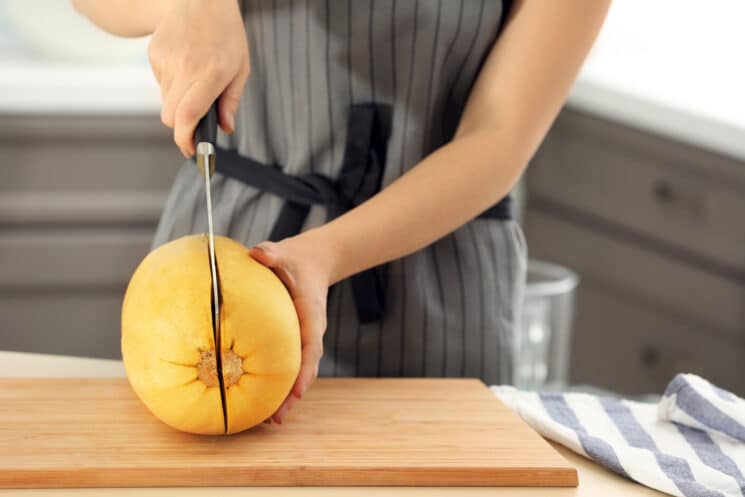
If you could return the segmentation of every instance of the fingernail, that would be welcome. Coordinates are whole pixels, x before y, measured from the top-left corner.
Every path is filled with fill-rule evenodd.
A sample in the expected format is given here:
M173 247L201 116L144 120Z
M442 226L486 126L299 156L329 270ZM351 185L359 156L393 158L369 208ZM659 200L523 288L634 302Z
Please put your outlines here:
M235 119L233 114L229 114L227 117L228 122L228 126L231 132L233 132L235 128Z
M258 245L252 248L257 249L263 252L268 255L271 255L272 253L271 249L267 247Z

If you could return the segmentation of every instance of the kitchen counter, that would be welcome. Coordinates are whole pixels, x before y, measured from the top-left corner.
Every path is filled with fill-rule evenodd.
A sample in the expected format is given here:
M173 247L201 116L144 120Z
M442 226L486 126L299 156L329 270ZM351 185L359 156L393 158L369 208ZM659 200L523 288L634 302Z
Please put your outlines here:
M731 0L716 0L705 5L691 0L659 0L651 3L641 0L614 1L604 27L569 96L568 105L584 112L737 158L745 159L745 98L742 91L745 86L745 64L735 62L741 59L741 47L745 46L745 32L741 28L741 20L745 15L745 3Z
M59 63L42 62L22 57L0 58L0 110L0 114L48 115L157 115L160 111L160 91L147 63L116 66L97 65L70 65Z
M609 497L619 496L655 496L664 495L619 477L596 464L558 445L553 444L559 452L578 468L580 486L576 488L415 488L402 487L328 488L323 487L277 488L178 488L136 489L88 489L10 490L0 490L0 497L11 496L122 496L135 494L146 496L177 496L203 495L207 492L215 496L259 495L294 496L340 496L344 495L379 496L399 495L416 496L542 496L546 497L593 496L601 495ZM49 377L53 376L82 377L124 376L124 369L121 361L112 360L90 359L0 351L0 377L22 376Z
M568 99L568 107L745 160L745 99L742 94L745 83L745 65L736 63L745 44L745 33L738 24L745 15L745 3L732 0L720 0L708 3L705 10L694 0L662 0L652 3L641 0L626 0L613 3L607 21ZM160 95L155 81L149 70L145 55L127 64L75 65L37 60L24 53L18 54L20 44L7 42L0 45L0 114L158 114L160 106Z

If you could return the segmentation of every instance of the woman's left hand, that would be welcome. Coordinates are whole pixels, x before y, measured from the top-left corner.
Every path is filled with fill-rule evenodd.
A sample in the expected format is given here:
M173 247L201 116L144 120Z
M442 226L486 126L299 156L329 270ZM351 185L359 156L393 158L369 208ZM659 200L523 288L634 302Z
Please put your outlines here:
M300 371L291 391L283 403L270 419L280 424L288 412L305 393L318 375L319 365L323 352L323 338L326 328L326 307L329 282L328 266L322 263L323 258L314 256L318 248L306 241L303 234L277 242L263 242L249 250L249 255L262 264L273 270L286 286L291 296L299 319L302 350Z

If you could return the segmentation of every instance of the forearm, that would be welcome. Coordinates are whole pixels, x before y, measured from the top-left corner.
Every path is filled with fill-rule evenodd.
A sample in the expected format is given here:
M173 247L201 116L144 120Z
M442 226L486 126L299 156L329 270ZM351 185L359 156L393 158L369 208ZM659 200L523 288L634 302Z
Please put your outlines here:
M330 255L329 268L331 284L365 269L405 256L426 246L469 221L505 196L513 187L533 151L533 145L526 143L517 143L508 131L489 130L470 134L455 140L436 151L411 170L368 201L326 225L307 233L309 239L318 239L313 245L327 247L326 253Z
M569 2L545 2L538 0L516 0L503 33L488 57L471 92L454 140L433 153L380 193L332 222L296 237L301 249L327 270L330 284L363 270L412 253L463 225L503 197L511 190L560 109L604 19L610 0L573 0Z
M151 34L169 6L170 0L71 0L76 10L87 17L100 28L115 35L127 37L137 37Z

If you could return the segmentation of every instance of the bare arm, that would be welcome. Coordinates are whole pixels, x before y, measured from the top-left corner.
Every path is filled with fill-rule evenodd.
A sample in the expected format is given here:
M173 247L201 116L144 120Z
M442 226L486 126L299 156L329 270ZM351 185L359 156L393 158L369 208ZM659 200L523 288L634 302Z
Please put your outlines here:
M186 157L194 154L193 135L198 121L208 110L211 104L217 100L220 126L230 134L234 129L234 119L249 71L248 44L243 22L237 0L72 0L75 8L103 30L122 36L140 36L152 34L149 49L149 58L153 72L160 86L162 99L161 121L174 131L174 140Z
M433 153L377 195L328 224L276 243L265 242L250 250L252 256L275 271L290 289L300 320L303 349L301 370L291 393L272 419L279 423L316 378L323 351L322 339L326 326L326 303L328 286L350 275L411 253L429 244L467 222L505 196L513 187L560 109L604 19L610 0L515 0L510 19L491 52L472 91L454 139Z
M610 0L573 0L567 1L517 0L503 32L489 55L472 91L454 139L427 157L415 167L370 200L328 224L297 237L297 242L324 249L329 266L331 283L368 268L402 257L426 246L472 219L502 198L512 189L558 113L603 22Z
M113 34L126 37L137 37L152 34L167 7L167 0L71 0L76 10L87 17L100 28Z

